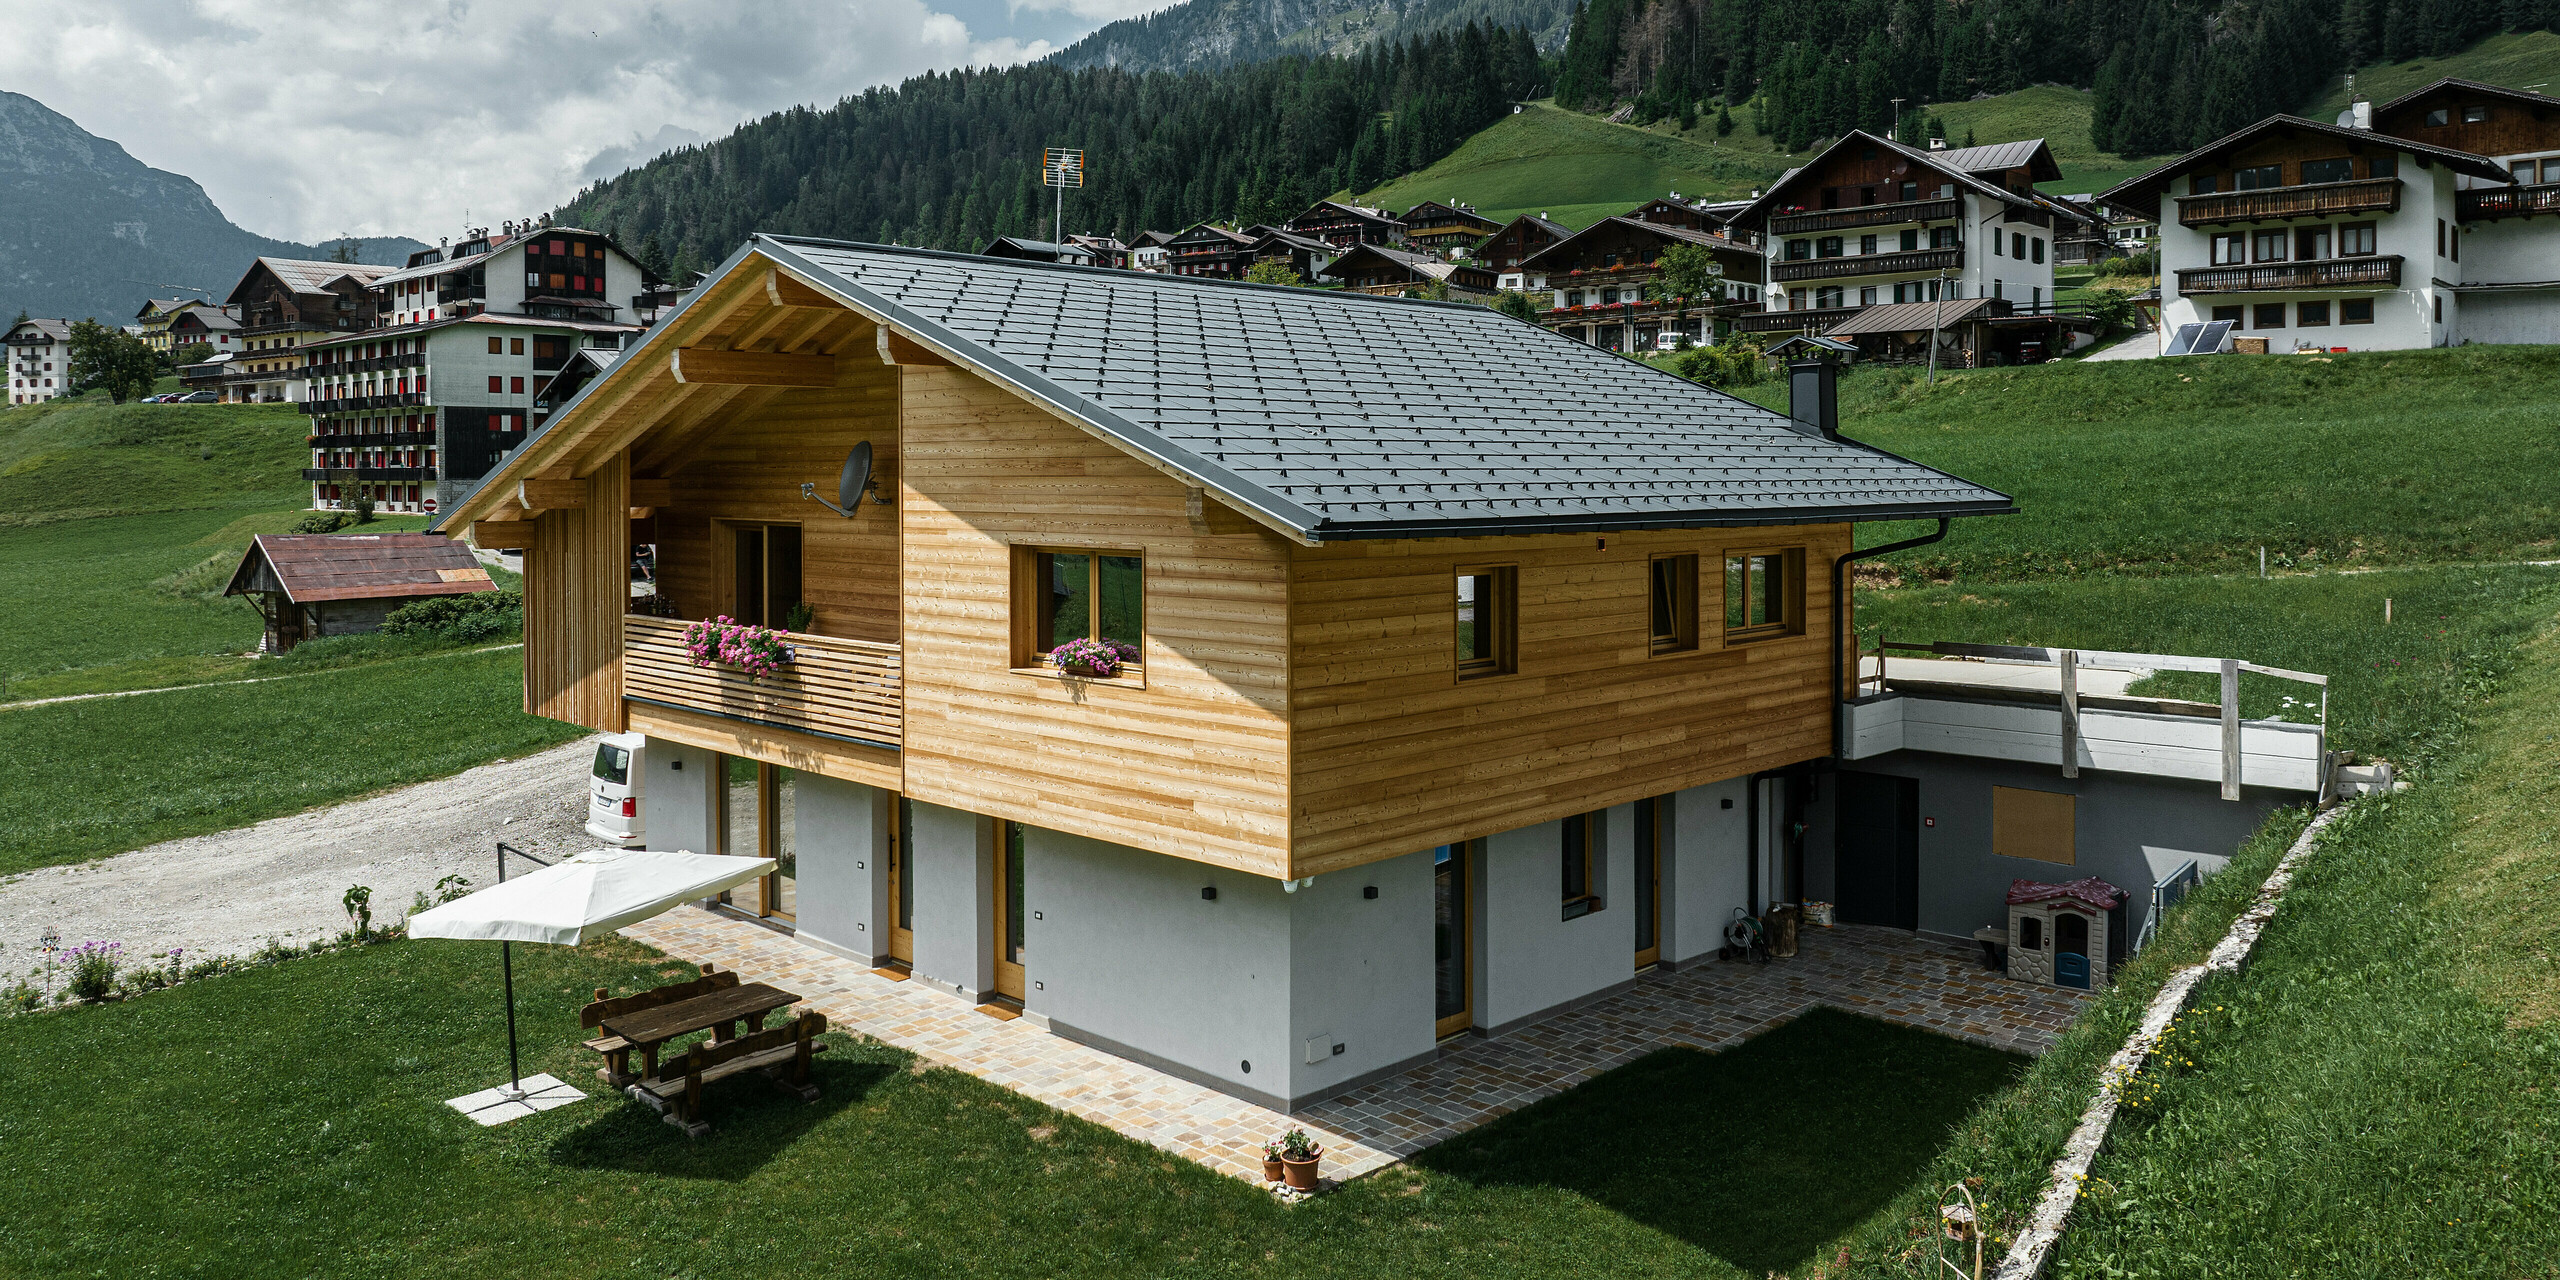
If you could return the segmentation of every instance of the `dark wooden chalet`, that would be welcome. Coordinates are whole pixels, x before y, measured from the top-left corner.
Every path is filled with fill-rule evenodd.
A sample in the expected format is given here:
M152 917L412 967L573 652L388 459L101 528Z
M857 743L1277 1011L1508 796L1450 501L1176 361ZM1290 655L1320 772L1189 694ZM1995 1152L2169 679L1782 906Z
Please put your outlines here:
M1404 237L1404 227L1394 214L1384 209L1323 199L1283 225L1292 233L1320 240L1339 249L1356 244L1391 245L1401 243Z
M224 594L253 596L264 621L261 652L284 653L305 639L377 631L390 611L419 598L493 591L495 584L467 547L440 533L393 533L373 535L259 535L253 539Z
M1472 205L1426 201L1407 210L1402 219L1406 241L1415 247L1445 254L1451 249L1470 246L1501 229L1501 225L1480 215Z
M1699 205L1680 200L1676 195L1653 199L1620 216L1636 221L1686 227L1694 230L1719 231L1721 224L1709 216Z
M1256 238L1234 228L1202 222L1167 241L1167 270L1170 274L1226 279L1240 279L1251 265Z
M1568 228L1541 215L1523 215L1515 218L1477 246L1474 256L1476 260L1497 273L1502 288L1517 290L1538 287L1522 272L1522 264L1526 259L1572 235Z
M1277 259L1287 262L1291 270L1303 279L1311 281L1327 266L1341 255L1341 251L1320 240L1295 234L1277 226L1259 225L1247 229L1247 234L1256 237L1251 252L1253 260Z
M1651 349L1658 344L1665 324L1684 326L1691 341L1706 341L1729 320L1756 302L1761 260L1758 250L1713 233L1678 225L1611 216L1523 260L1522 271L1543 278L1554 295L1551 308L1540 316L1540 324L1612 350ZM1693 299L1685 306L1646 298L1646 287L1658 274L1662 253L1677 243L1706 247L1724 269L1725 296L1721 303Z
M368 327L374 310L367 289L374 279L393 270L387 266L258 257L224 300L226 306L237 308L243 339L279 334L354 331Z
M1377 245L1357 245L1341 255L1318 274L1321 279L1337 281L1353 291L1390 296L1426 296L1444 282L1451 298L1489 297L1497 290L1493 271L1474 263L1444 261L1431 255Z

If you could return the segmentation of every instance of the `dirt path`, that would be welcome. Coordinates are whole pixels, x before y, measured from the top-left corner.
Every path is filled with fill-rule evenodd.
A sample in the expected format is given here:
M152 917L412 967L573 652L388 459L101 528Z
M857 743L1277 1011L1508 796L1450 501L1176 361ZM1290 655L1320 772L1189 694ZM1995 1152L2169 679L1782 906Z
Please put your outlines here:
M591 739L475 768L451 777L226 832L166 842L88 864L40 869L0 882L0 972L15 975L41 961L40 938L53 932L66 947L91 938L122 942L128 956L143 957L181 946L192 952L239 954L253 951L271 937L293 944L335 934L347 924L339 900L349 885L370 885L377 922L401 919L413 894L456 872L483 886L494 879L493 843L500 840L549 860L596 845L584 832L585 776L594 751Z
M314 677L352 669L348 667L321 667L313 670L282 675L69 695L0 703L0 711L4 711L97 699L130 697L208 688L255 684ZM415 655L392 661L419 661L522 648L522 641L498 645Z

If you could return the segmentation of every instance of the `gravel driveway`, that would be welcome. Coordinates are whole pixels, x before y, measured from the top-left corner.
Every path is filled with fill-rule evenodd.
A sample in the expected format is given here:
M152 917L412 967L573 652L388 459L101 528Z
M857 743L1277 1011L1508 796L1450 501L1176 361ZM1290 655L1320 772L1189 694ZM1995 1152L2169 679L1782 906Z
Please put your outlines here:
M413 894L449 874L464 874L478 887L494 881L494 843L500 840L549 860L598 845L585 831L585 776L595 751L590 738L426 783L226 832L171 841L86 864L41 869L0 881L0 976L24 972L41 961L41 936L54 932L66 947L92 938L120 942L134 959L182 946L191 953L245 954L272 938L295 944L335 934L347 926L340 899L350 885L370 885L377 923L402 919ZM511 875L533 868L511 858Z

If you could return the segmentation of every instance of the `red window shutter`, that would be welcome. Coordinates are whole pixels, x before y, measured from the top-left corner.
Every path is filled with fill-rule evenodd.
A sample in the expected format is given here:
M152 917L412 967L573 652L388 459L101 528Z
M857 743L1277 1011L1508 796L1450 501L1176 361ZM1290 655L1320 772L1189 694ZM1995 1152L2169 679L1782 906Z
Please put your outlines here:
M524 379L520 377L512 377L510 381L510 393L521 394L524 390Z
M501 392L503 388L502 377L498 375L490 375L488 379L488 391L492 393Z

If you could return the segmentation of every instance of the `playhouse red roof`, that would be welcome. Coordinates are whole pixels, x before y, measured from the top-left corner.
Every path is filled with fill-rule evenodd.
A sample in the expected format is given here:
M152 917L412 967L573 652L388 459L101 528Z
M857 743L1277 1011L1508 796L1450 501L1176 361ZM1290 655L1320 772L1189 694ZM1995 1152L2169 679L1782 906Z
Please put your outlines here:
M2020 879L2013 880L2005 898L2009 905L2020 905L2066 897L2099 911L2109 910L2123 903L2128 896L2125 891L2099 878L2090 877L2066 883L2049 883Z

